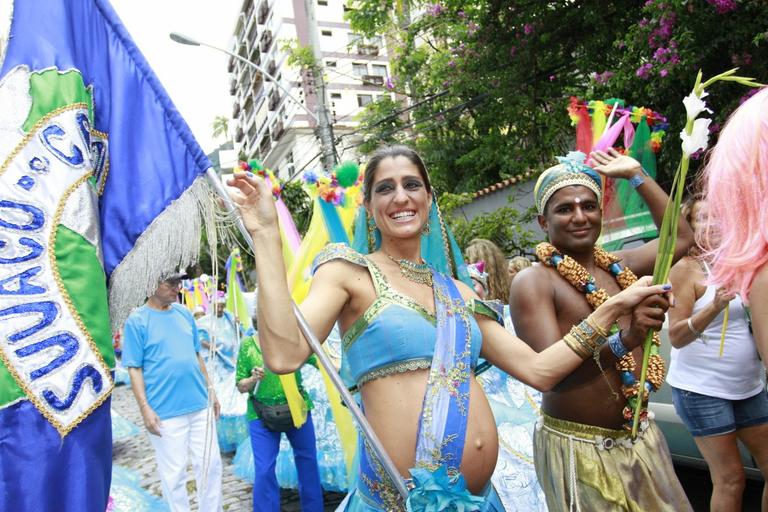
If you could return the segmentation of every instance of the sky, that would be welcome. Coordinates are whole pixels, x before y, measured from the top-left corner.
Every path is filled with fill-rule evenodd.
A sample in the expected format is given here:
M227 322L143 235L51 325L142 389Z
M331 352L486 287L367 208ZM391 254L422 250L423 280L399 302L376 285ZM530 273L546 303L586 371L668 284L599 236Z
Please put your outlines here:
M227 71L228 56L209 48L180 45L169 38L169 33L175 31L214 46L229 49L242 0L109 0L117 13L164 86L175 105L185 119L204 151L209 153L225 140L213 140L211 125L215 117L220 115L231 116L233 99L229 94L229 75Z

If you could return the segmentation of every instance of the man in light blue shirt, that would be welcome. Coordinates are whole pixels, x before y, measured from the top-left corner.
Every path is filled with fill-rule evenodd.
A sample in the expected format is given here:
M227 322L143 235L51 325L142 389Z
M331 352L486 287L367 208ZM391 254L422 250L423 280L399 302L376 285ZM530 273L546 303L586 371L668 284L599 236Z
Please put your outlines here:
M132 388L155 451L163 492L172 512L188 512L189 506L186 484L186 469L189 454L195 471L199 510L222 511L221 490L222 464L218 448L215 422L219 413L219 404L209 380L204 363L200 355L200 340L192 314L176 302L183 275L176 273L166 277L146 303L131 314L125 323L122 360L130 375Z

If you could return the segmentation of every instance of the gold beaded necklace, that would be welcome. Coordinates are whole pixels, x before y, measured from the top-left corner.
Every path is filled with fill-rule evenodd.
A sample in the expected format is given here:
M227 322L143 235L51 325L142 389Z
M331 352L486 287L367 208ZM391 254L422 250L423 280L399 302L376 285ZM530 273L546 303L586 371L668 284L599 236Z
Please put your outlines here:
M597 287L593 276L579 263L568 255L561 254L552 244L544 242L537 246L536 253L540 262L556 269L561 276L578 290L584 293L587 301L594 311L610 297L605 289ZM630 429L637 398L639 394L639 383L634 376L635 360L631 352L617 360L616 367L622 377L622 393L628 402L621 413L626 422L623 427ZM594 246L593 253L595 264L613 276L622 290L632 285L638 279L632 270L619 264L621 259L598 246ZM641 413L642 421L647 417L647 403L650 391L657 391L663 382L665 373L664 361L659 354L660 339L658 333L654 333L647 375L646 389L642 396L643 407Z
M432 287L433 283L432 270L422 259L422 263L416 263L407 259L398 259L386 253L384 253L389 259L398 265L401 273L407 280L419 284L423 284Z

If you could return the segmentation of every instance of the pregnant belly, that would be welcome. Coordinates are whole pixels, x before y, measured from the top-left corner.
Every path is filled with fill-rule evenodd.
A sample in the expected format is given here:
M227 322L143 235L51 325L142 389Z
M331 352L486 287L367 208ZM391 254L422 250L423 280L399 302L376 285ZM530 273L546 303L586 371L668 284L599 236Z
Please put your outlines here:
M426 384L427 370L418 370L377 379L364 385L361 392L367 418L401 475L406 478L410 477L409 470L414 467L418 425ZM470 491L474 494L480 493L490 479L496 464L498 453L498 438L494 418L483 390L472 375L470 382L470 400L465 443L462 461L460 468Z

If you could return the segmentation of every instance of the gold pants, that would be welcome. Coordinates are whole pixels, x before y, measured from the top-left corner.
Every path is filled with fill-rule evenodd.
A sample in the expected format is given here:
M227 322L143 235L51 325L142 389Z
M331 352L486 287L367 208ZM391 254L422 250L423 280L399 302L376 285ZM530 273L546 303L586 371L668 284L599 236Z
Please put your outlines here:
M629 432L602 428L558 419L543 414L534 436L534 455L537 477L546 497L549 512L570 511L628 511L635 512L692 511L691 506L675 474L666 442L654 422L650 421L634 444L629 437Z

